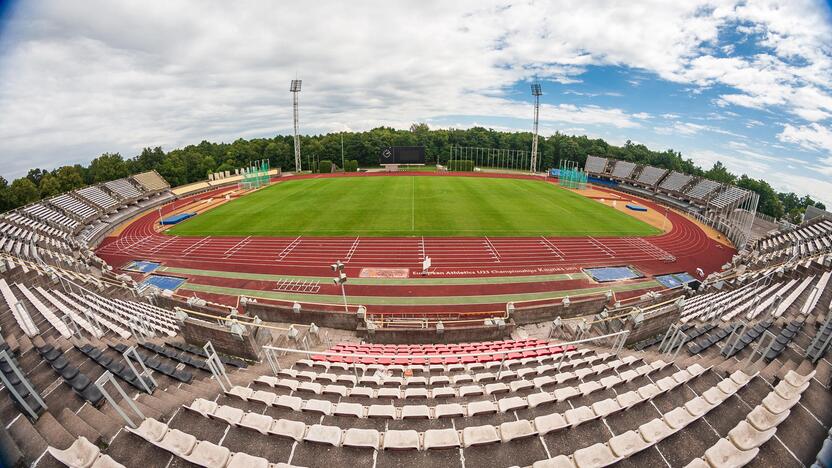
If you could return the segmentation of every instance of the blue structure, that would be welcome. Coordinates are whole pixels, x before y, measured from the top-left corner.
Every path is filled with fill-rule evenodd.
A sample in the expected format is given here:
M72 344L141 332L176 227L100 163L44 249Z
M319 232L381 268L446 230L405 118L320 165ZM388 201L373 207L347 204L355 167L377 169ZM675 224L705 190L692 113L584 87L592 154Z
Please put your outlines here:
M152 275L144 280L141 285L140 289L146 288L149 286L154 286L162 290L175 290L183 284L187 279L177 277L160 275Z
M583 271L594 280L598 282L609 282L641 278L645 276L636 270L627 266L620 266L618 267L605 267L584 269Z
M694 281L698 281L698 280L686 272L679 273L669 274L657 276L654 279L664 286L668 288L675 288Z
M156 270L162 265L159 263L147 261L132 261L126 266L121 269L125 270L138 272L145 273L149 273Z
M192 212L190 213L182 213L165 218L159 222L162 225L173 225L185 220L196 215L198 213Z
M627 204L626 203L626 207L631 210L636 211L643 212L647 212L648 210L647 208L639 205Z

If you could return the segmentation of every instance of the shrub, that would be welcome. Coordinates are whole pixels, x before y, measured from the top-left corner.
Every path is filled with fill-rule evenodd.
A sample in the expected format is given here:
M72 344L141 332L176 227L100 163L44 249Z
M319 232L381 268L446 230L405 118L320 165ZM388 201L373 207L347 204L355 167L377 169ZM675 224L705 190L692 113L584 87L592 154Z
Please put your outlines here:
M455 160L449 160L448 165L448 171L474 171L474 162L471 160L459 160L453 159Z
M332 171L332 162L329 160L322 160L319 162L318 169L318 173L331 173Z
M346 164L344 168L345 172L357 172L358 168L358 161L353 159L354 160L346 160L344 164Z

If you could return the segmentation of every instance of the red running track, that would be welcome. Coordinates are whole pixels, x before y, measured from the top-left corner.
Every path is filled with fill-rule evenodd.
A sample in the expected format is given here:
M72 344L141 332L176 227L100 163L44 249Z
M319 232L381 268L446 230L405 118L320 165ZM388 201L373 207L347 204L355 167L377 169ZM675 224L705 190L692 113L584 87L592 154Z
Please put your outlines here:
M708 237L700 227L687 218L672 211L667 214L673 226L669 233L648 237L401 237L390 238L344 237L217 237L168 236L154 231L159 215L155 210L140 217L117 235L105 238L96 253L116 268L132 260L153 260L171 266L197 269L305 276L330 276L329 265L339 259L346 264L348 276L358 276L362 268L407 268L411 277L419 277L422 261L427 254L432 260L431 276L460 277L529 275L579 271L583 267L598 266L631 265L648 275L686 271L693 274L698 267L708 273L719 269L736 252ZM217 196L231 189L225 188L177 200L161 208L163 216L194 201ZM625 194L607 190L655 210L664 209L652 202ZM465 294L465 286L441 286L441 294ZM510 177L531 178L531 176L479 173L465 176ZM327 286L322 286L321 294L338 293ZM337 176L344 175L317 175L298 178ZM408 176L429 174L399 173ZM371 295L386 294L375 290ZM521 293L524 286L516 285ZM440 294L435 290L428 295Z

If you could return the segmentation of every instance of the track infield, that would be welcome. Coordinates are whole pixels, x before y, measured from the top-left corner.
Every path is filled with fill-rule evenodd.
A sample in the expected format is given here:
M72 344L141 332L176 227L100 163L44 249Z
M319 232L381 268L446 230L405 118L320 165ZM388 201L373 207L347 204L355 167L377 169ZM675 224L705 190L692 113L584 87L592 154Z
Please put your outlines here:
M331 177L287 180L250 194L198 215L167 230L166 234L184 236L353 236L375 237L398 236L490 236L495 237L518 236L645 236L659 234L660 230L598 202L543 181L507 178L434 176L391 176L387 177Z

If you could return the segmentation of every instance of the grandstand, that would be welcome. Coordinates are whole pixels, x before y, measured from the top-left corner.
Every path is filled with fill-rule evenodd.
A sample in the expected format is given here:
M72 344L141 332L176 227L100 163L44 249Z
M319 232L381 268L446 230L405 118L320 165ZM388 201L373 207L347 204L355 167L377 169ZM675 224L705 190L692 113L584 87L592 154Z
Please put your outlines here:
M722 269L672 288L613 292L610 285L594 296L505 303L500 316L445 307L433 314L412 308L396 319L345 303L333 309L312 302L286 305L242 296L229 306L216 294L199 297L140 285L145 273L109 265L94 250L101 236L126 221L164 215L240 190L236 182L206 192L202 184L175 197L155 172L74 191L5 214L0 221L0 402L2 463L7 466L213 466L221 467L418 466L575 467L594 466L805 466L829 463L827 431L832 423L829 350L832 333L832 221L822 217L751 242ZM685 242L700 256L706 242L688 231L666 238L590 238L570 241L542 236L517 245L514 239L458 239L443 257L440 244L421 238L412 241L439 261L472 261L460 248L476 243L500 269L530 251L549 260L587 259L588 248L602 253L588 263L603 267L626 255L652 256L648 276L661 265L681 270L663 249ZM753 195L737 187L707 184L684 175L648 167L607 160L586 171L655 188L674 178L664 189L682 203L698 198L701 218L740 223L742 219L724 213L745 210ZM326 242L337 242L348 268L362 259L359 238L314 241L307 249L299 238L269 248L278 263L292 257L294 250L316 263L295 267L309 276L331 265L320 253ZM174 245L181 239L172 235L149 249L158 252L171 247L182 257L207 246L208 239ZM104 241L121 249L121 258L132 258L134 245L150 242L150 231ZM209 245L197 255L230 257L253 241L240 239L220 248ZM363 254L373 261L402 254L398 243L393 250ZM283 279L268 288L315 288ZM516 283L488 283L489 294L516 287ZM582 272L561 279L574 289ZM153 264L167 275L179 272L174 266ZM654 192L623 183L613 188ZM249 285L256 273L242 278Z

